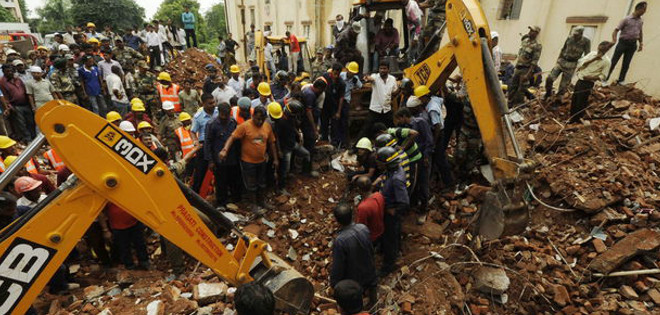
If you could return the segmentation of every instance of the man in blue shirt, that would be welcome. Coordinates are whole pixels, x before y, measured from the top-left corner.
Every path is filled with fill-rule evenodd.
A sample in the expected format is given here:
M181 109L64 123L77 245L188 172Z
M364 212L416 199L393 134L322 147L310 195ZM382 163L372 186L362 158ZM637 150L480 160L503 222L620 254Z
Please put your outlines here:
M205 134L204 154L204 158L212 170L215 178L216 206L225 206L230 200L234 203L240 201L241 186L241 181L236 179L241 178L239 163L240 150L238 145L233 145L224 161L219 159L219 154L237 126L237 122L230 116L230 107L226 102L218 106L218 114L216 118L207 123Z
M107 110L104 98L105 91L102 89L101 78L98 68L94 64L94 60L92 56L86 55L82 58L83 66L79 68L78 72L81 79L81 84L83 88L83 98L85 101L89 101L93 112L103 117L105 116Z
M209 122L218 116L218 110L216 106L215 98L210 94L204 93L201 98L202 100L202 110L199 111L194 115L191 130L191 132L195 133L199 142L202 147L202 151L205 151L205 139L206 127ZM193 182L192 189L197 192L199 192L208 168L208 162L201 153L190 162L192 163L194 168L193 175Z
M140 45L143 41L139 36L136 36L131 28L127 28L123 37L123 42L128 46L136 51L139 51Z
M187 48L191 48L192 46L197 47L197 42L195 30L195 25L196 21L195 16L191 11L190 13L190 6L184 7L185 12L181 14L181 19L183 23L186 36ZM192 38L192 41L189 39Z

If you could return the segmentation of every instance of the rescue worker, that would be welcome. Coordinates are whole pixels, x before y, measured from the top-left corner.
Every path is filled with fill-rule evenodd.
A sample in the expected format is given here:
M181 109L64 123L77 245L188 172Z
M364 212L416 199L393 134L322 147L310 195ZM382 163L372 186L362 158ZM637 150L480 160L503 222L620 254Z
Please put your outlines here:
M64 163L57 153L52 148L44 152L43 156L47 159L50 164L52 168L59 172L66 168L65 164Z
M583 26L579 26L574 28L571 35L566 40L561 50L555 66L546 79L545 85L546 91L544 99L547 99L553 95L553 82L558 79L561 74L562 76L557 93L558 96L562 96L566 91L571 82L574 73L576 69L578 60L583 56L590 52L591 42L587 37L583 36L584 30Z
M136 90L137 98L143 100L149 113L149 116L156 120L158 120L161 116L161 106L158 93L156 86L156 76L149 71L149 67L146 61L141 60L137 63L138 71L135 76Z
M237 65L232 65L230 68L230 74L231 74L230 78L227 83L227 85L231 87L236 92L236 96L240 98L241 97L243 96L243 91L245 88L245 83L244 79L240 77L240 67Z
M279 103L283 103L284 97L288 94L289 90L286 87L288 80L288 75L285 71L280 70L276 74L274 79L270 85L270 90L274 101Z
M336 62L329 72L325 73L323 76L328 84L325 90L325 97L321 114L321 124L320 128L321 136L321 141L328 141L331 136L331 144L335 147L342 145L346 146L346 138L347 134L343 128L348 125L348 107L344 103L344 98L346 86L340 75L342 65Z
M238 99L237 106L232 106L230 112L230 116L236 121L237 125L239 125L250 119L252 115L254 110L251 106L251 100L247 97L242 97Z
M540 30L540 26L529 26L529 32L522 39L521 46L518 52L515 69L511 83L508 87L508 100L511 105L521 104L524 100L524 91L526 91L529 85L529 79L534 75L534 69L538 64L542 50L542 46L537 40Z
M317 78L324 74L327 70L329 68L325 66L324 59L323 48L319 48L316 52L316 56L314 60L311 65L311 72L312 78Z
M160 72L157 78L158 84L157 82L156 86L161 103L168 101L172 102L175 112L178 113L182 110L180 102L179 95L180 88L178 84L173 83L170 74L166 72Z
M38 172L32 159L25 164L23 168L18 171L17 176L27 176L39 181L43 183L43 191L47 194L55 190L56 188L45 175L41 174ZM10 166L18 157L14 155L10 155L5 158L2 166L7 170Z
M119 127L120 122L122 121L122 117L121 116L118 112L114 111L111 111L106 114L106 120L116 126Z
M201 101L200 94L194 86L195 81L191 79L186 79L183 84L183 90L179 94L179 98L182 104L184 111L191 115L194 115L200 107Z
M17 156L21 153L16 145L17 142L11 138L7 136L0 136L0 162L4 162L4 160L10 156ZM26 164L26 169L29 173L34 174L38 173L37 166L32 158ZM4 164L0 166L2 172L4 172Z
M120 38L116 38L115 43L115 47L112 51L115 58L120 64L122 68L125 68L128 63L134 63L140 60L144 60L144 56L132 48L130 47L126 47L122 39Z
M159 147L163 147L162 143L158 139L154 134L154 128L149 122L145 121L141 121L138 125L137 129L140 136L140 140L146 145L149 146L152 151ZM145 134L149 140L150 144L143 141Z
M372 181L376 179L378 175L373 145L370 139L366 137L362 137L357 143L355 147L357 157L357 161L361 169L355 172L351 172L347 173L349 178L352 183L356 181L360 176L364 176L368 177Z
M384 222L385 228L382 246L384 256L382 269L380 273L383 277L396 269L396 260L400 248L401 236L401 223L402 217L408 210L410 203L406 185L406 176L405 171L401 168L397 154L397 150L388 146L378 149L376 154L378 167L384 171L384 178L383 185L380 191L383 195L385 202L385 207Z
M280 167L278 173L278 193L282 195L290 195L286 189L287 179L290 170L294 155L302 159L304 163L308 163L310 159L310 153L302 144L298 130L298 117L301 117L304 112L304 106L297 100L293 99L288 102L283 111L279 106L280 112L277 114L278 104L274 106L275 112L270 112L275 120L273 124L273 130L277 139L276 143L281 156Z
M426 26L424 27L423 34L424 41L426 44L436 31L441 30L443 25L446 20L446 0L427 0L422 3L419 3L419 8L423 10L429 8L427 15Z
M123 131L124 131L133 137L136 138L136 131L137 131L135 127L131 122L127 121L121 121L119 125L119 128Z
M239 178L241 178L239 162L240 156L240 145L234 145L230 148L225 159L221 160L218 155L237 126L237 122L230 114L230 109L228 104L218 104L218 114L216 118L209 122L205 136L204 153L204 157L213 173L215 178L215 188L216 204L219 206L224 206L230 201L235 203L241 201L241 190L242 184ZM248 113L249 113L249 99L247 103Z
M257 88L258 94L259 92L259 97L253 100L252 99L251 108L255 108L259 106L267 107L273 100L273 97L271 93L271 88L269 84L265 82L260 82Z
M190 130L192 123L192 118L187 112L183 112L179 114L178 118L182 125L175 129L175 133L179 141L182 154L182 156L185 156L194 149L195 145L195 135Z
M130 101L131 105L131 111L125 115L123 119L132 123L137 128L140 122L145 121L152 125L152 121L146 113L146 109L141 99L138 98L134 98Z
M163 144L168 149L169 159L175 161L177 160L177 154L180 150L180 144L175 132L175 130L182 125L175 113L174 109L174 104L170 101L165 101L162 105L162 109L164 113L158 123L158 134Z
M75 92L75 87L73 79L66 73L67 65L67 59L60 58L55 61L54 66L55 70L51 73L50 80L56 92L62 95L63 99L72 103L79 105L78 97Z

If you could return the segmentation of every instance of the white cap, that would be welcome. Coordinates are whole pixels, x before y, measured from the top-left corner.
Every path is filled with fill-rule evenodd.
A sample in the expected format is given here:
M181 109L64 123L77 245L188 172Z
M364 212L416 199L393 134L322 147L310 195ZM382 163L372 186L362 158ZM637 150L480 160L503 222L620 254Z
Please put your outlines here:
M20 59L14 59L16 60L12 61L12 65L14 66L18 66L20 64L24 65L24 62Z
M29 68L29 72L32 73L42 73L43 71L40 67L36 66L32 66Z
M136 130L134 126L131 122L127 121L122 121L119 126L120 129L126 132L135 132Z
M174 103L170 101L166 101L162 102L162 109L165 110L171 110L175 109Z
M491 39L499 38L499 34L495 31L491 31Z
M414 108L419 106L423 104L422 103L421 100L417 97L413 95L409 97L406 103L406 107L410 108Z
M6 55L14 54L18 54L19 53L15 50L13 49L9 49L6 51Z
M58 46L58 50L61 51L70 51L70 49L68 45L64 44L61 44Z

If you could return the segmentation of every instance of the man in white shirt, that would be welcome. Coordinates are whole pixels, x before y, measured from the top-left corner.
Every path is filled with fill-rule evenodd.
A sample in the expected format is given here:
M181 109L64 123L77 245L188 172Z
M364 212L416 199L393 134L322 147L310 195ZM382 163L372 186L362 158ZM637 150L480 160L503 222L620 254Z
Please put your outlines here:
M273 45L266 41L266 43L264 47L264 57L266 65L267 68L270 69L271 73L271 78L276 73L276 69L275 64L273 57Z
M150 56L150 68L154 69L155 66L161 66L161 39L159 34L155 32L155 27L152 25L147 25L147 31L145 35L145 40L149 50Z
M230 99L236 96L238 94L237 93L234 89L223 82L219 82L219 86L212 92L212 94L217 104L227 103L228 104L230 103Z
M575 85L571 105L569 122L574 123L578 123L583 115L587 107L589 97L591 94L596 81L601 81L606 79L608 74L611 63L609 58L605 55L615 43L604 41L598 45L598 51L593 51L579 59L576 72L578 80Z
M129 105L129 101L125 91L121 77L122 73L121 67L117 65L113 65L111 69L111 73L107 75L106 79L107 89L111 96L111 100L116 111L120 113L123 116L127 114Z
M368 131L374 123L380 122L388 126L393 126L392 117L392 100L398 92L398 86L395 77L389 74L389 64L385 59L379 63L379 73L364 77L364 82L372 82L372 93L369 108L369 115L367 124L365 124L366 131Z
M502 55L501 49L499 45L499 35L497 32L493 31L491 33L491 41L493 46L492 49L492 54L494 66L496 73L499 73L501 67Z
M236 92L236 96L239 98L243 96L243 91L245 87L245 83L244 79L240 77L240 69L238 65L231 65L230 70L231 76L227 84L230 87Z

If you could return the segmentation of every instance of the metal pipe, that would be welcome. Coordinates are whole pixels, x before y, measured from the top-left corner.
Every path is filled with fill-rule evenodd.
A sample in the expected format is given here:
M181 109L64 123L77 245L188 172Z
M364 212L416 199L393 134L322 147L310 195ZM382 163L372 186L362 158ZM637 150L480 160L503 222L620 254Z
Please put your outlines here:
M18 172L37 152L45 143L46 139L43 134L39 133L39 134L25 149L18 157L0 176L0 190L4 189L14 177Z

